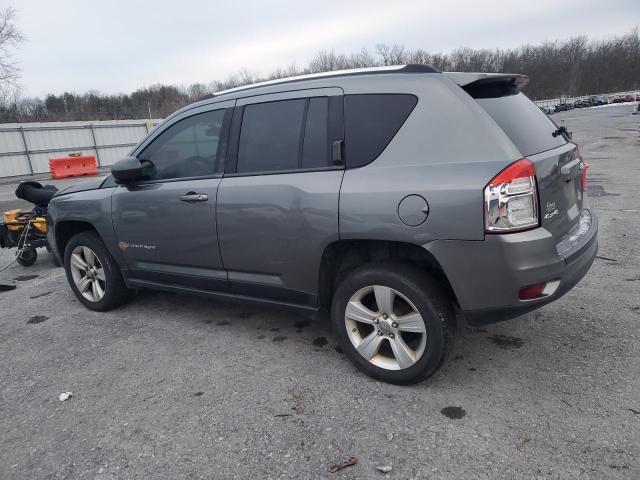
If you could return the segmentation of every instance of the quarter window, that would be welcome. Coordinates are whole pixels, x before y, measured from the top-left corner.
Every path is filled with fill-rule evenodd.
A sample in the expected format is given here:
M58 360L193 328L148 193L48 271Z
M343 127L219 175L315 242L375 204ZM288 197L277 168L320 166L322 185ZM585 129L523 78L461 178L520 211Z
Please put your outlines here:
M384 150L402 126L417 103L417 97L409 94L359 94L345 96L345 132L346 162L348 168L356 168L366 165L376 159Z
M224 117L224 108L191 116L176 123L163 132L137 156L143 163L143 180L157 180L204 176L216 173L215 168L218 145Z

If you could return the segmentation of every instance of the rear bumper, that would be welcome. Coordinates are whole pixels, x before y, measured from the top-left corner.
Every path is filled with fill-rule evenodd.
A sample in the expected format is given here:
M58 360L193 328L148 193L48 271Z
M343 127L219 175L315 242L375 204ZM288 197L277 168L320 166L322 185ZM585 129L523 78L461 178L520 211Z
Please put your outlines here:
M435 241L423 246L438 260L452 287L464 316L471 325L480 325L510 319L538 308L559 298L576 285L590 269L598 249L597 233L598 227L597 219L589 210L582 211L580 223L570 235L558 244L550 233L543 228L506 235L487 235L484 241ZM520 300L518 294L521 287L538 283L559 281L556 290L547 296L533 300Z

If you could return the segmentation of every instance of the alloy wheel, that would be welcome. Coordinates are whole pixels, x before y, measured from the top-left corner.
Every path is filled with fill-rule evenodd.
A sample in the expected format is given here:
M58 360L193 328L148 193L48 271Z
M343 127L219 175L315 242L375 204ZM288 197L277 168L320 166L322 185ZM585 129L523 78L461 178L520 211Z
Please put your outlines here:
M102 265L96 254L89 248L85 246L78 246L71 252L70 262L70 266L72 277L76 287L83 297L92 302L98 302L104 297L106 289L105 273Z
M390 287L378 285L371 285L358 290L350 299L345 310L345 325L350 341L361 356L378 367L390 370L400 370L412 367L425 352L427 336L425 322L414 304L402 293Z

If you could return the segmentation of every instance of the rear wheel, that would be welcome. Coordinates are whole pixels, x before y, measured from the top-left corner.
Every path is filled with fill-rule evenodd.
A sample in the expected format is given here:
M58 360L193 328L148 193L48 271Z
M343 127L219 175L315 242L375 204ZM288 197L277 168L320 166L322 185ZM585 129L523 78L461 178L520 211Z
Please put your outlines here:
M37 258L37 252L35 248L31 247L24 247L20 252L16 260L21 265L25 267L32 266L36 262Z
M441 364L450 346L453 336L454 313L448 296L432 279L420 270L408 265L394 262L387 262L375 265L366 265L350 273L337 289L332 306L332 321L343 351L358 368L371 377L395 384L409 384L418 382L432 375Z
M64 264L68 282L77 298L89 309L97 311L105 311L118 307L129 299L129 293L123 281L120 269L98 236L92 232L82 232L71 238L65 249Z

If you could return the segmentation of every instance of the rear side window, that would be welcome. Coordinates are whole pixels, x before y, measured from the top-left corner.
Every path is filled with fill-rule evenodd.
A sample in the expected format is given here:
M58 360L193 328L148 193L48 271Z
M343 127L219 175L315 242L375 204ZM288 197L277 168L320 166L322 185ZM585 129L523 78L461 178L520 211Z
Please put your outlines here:
M477 101L484 109L503 130L524 156L531 155L552 149L567 144L565 138L561 135L554 137L553 132L558 128L539 108L522 93L495 98L478 98Z
M417 103L417 97L409 94L358 94L358 95L345 95L344 111L345 125L345 142L346 162L348 168L357 168L368 164L377 158L384 150L402 126Z
M319 169L330 167L329 108L329 97L313 97L299 99L278 101L246 105L243 112L239 138L237 160L237 173L259 173L283 171Z
M313 168L326 167L328 164L329 147L328 138L328 97L317 97L309 100L305 131L303 142L302 168Z
M298 165L301 135L306 103L305 99L292 100L248 105L244 108L238 151L237 169L238 173L253 172L259 172L296 169Z

